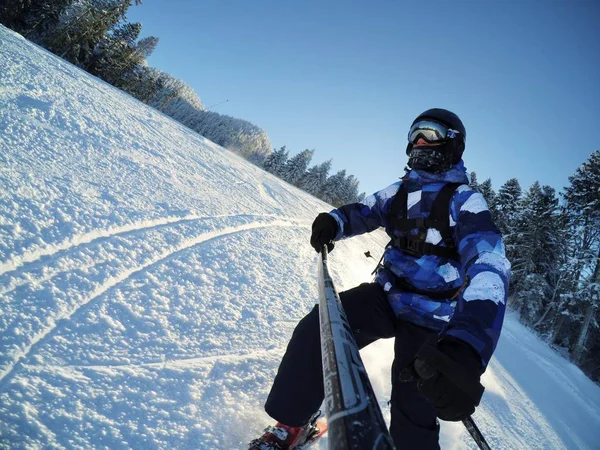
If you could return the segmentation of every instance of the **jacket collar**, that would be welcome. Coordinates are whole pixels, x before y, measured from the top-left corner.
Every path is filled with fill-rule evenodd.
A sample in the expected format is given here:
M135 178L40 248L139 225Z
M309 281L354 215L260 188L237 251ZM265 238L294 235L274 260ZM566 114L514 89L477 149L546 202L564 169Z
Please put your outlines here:
M430 183L441 182L447 182L468 184L469 182L463 160L461 158L461 161L445 172L437 173L432 173L422 170L409 170L402 179L405 180L409 180L417 183L421 185Z

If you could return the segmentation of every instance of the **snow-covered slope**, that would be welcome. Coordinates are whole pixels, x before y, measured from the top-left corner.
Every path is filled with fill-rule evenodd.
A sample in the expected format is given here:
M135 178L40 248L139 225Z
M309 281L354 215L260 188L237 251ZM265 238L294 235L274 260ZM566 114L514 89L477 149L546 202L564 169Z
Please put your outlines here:
M294 326L316 301L316 255L308 244L312 218L331 207L281 181L102 82L85 74L0 26L0 448L83 448L240 449L271 421L261 409L280 359ZM600 389L509 317L498 350L484 381L488 389L474 418L494 448L599 448ZM368 249L377 259L387 241L380 232L337 244L330 266L340 291L367 280L376 260L362 255ZM386 418L392 341L377 342L362 352ZM475 448L460 424L442 424L442 448Z

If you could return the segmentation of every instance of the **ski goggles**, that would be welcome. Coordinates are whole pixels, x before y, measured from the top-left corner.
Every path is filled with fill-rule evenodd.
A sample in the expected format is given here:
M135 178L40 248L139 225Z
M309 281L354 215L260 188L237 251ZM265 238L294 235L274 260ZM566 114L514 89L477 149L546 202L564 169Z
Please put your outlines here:
M419 138L423 138L429 143L443 142L447 140L456 138L459 133L459 131L450 128L440 123L432 121L420 121L413 124L410 129L408 135L408 141L414 144Z

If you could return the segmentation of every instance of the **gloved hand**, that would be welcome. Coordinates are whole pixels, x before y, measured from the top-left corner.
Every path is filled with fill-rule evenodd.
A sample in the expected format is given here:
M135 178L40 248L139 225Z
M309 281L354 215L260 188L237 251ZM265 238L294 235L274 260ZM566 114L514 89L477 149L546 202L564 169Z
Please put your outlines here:
M483 371L480 358L473 348L458 339L447 337L440 342L434 341L428 341L419 349L414 365L414 370L418 378L417 385L421 394L434 405L440 419L448 421L460 421L466 418L474 412L482 397L484 388L480 383L480 377Z
M312 247L318 252L320 252L323 245L327 245L328 252L331 252L334 247L333 240L337 234L338 230L338 226L334 217L327 213L320 213L315 219L312 225L312 233L310 241Z

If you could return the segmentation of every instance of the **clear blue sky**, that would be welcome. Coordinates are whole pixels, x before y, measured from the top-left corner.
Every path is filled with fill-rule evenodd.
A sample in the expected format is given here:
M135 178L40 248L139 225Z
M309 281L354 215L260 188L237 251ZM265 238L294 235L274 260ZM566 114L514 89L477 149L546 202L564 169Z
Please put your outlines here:
M142 36L155 35L161 40L149 64L181 79L194 88L206 106L230 100L213 111L248 120L267 131L274 148L286 145L292 155L306 148L315 149L314 164L333 158L333 172L343 168L360 179L360 190L369 194L397 180L404 172L407 129L414 118L426 108L441 107L453 110L464 120L468 135L464 158L468 171L476 171L480 182L491 176L496 191L510 177L517 177L525 190L536 180L560 190L568 184L568 178L593 150L600 149L600 2L579 0L367 1L272 1L250 0L169 1L147 0L140 6L130 8L129 20L143 22Z

